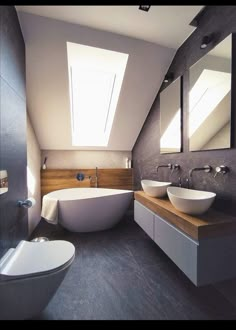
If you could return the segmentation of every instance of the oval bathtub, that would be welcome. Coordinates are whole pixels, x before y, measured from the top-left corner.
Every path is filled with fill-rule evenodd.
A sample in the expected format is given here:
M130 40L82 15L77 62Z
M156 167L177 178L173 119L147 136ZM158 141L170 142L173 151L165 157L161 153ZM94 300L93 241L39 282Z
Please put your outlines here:
M69 231L78 232L88 232L104 230L112 227L119 222L127 210L133 197L133 191L128 190L124 190L101 188L70 188L68 189L58 190L50 193L44 196L46 198L51 198L58 201L57 208L58 206L58 220L59 224Z

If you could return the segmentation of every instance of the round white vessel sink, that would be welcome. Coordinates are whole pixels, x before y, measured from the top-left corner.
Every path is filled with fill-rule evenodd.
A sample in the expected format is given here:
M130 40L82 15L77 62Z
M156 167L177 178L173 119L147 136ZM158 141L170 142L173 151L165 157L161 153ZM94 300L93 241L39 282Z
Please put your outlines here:
M208 210L212 204L216 196L216 194L212 192L202 191L183 188L177 187L168 187L167 192L169 198L172 204L176 209L180 211L191 215L195 215L202 214Z
M164 197L167 193L167 186L168 188L171 184L171 182L163 182L152 180L141 180L141 184L144 191L148 196L155 197Z

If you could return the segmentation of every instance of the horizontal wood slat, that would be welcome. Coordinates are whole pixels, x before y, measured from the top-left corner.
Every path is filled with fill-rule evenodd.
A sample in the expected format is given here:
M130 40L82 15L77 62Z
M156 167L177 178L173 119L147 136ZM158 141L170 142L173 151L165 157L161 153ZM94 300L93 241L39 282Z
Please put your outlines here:
M69 188L88 187L96 187L96 179L95 177L96 173L96 169L47 169L45 170L41 170L41 192L42 196L50 192L57 190ZM133 169L99 169L99 167L97 171L98 175L98 188L108 188L129 190L133 190ZM85 179L82 181L77 181L76 176L79 172L85 174ZM90 175L91 179L88 178Z

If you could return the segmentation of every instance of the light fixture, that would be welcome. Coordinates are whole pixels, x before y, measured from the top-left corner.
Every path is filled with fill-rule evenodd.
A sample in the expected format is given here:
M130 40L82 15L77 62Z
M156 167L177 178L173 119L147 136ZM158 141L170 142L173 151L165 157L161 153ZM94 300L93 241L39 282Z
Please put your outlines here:
M151 6L149 5L140 5L139 8L141 10L148 12Z
M201 49L205 49L212 40L212 37L208 36L204 36L201 43L200 47Z
M167 83L173 80L173 74L174 73L170 72L169 73L165 75L164 82L165 83Z

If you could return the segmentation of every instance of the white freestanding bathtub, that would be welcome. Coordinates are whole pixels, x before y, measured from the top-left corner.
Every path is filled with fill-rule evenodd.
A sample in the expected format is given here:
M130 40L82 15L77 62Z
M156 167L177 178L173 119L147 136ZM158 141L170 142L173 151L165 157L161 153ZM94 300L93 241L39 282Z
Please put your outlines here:
M45 197L59 200L58 201L58 220L59 224L70 231L77 232L88 232L104 230L112 227L118 223L127 210L133 197L133 191L126 190L99 188L70 188L68 189L58 190L45 195Z

